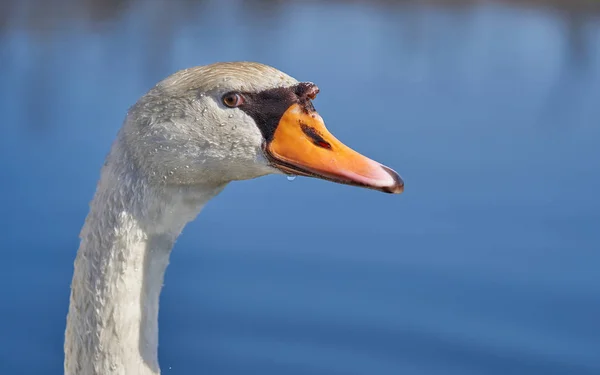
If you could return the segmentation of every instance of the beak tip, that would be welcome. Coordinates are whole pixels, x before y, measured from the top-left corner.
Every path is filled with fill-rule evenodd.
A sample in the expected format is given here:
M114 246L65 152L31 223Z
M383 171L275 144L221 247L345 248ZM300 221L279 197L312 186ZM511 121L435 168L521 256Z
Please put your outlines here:
M398 173L393 170L392 169L382 165L381 167L391 176L393 180L393 184L385 187L381 190L387 193L394 194L400 194L405 191L404 190L404 182L403 180Z

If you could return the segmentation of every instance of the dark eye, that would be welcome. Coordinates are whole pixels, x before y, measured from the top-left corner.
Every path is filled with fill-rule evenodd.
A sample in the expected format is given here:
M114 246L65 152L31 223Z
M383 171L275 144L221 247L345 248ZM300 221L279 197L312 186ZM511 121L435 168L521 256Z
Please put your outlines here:
M244 99L242 95L238 93L228 93L223 96L223 102L226 106L231 108L240 106L244 103Z

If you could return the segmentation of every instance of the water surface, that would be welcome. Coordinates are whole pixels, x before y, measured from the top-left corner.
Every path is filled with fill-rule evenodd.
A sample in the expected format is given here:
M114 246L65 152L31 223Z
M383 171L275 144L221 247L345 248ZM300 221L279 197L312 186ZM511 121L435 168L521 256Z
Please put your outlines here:
M161 303L159 357L164 373L329 375L336 374L584 375L600 373L600 200L597 193L600 186L600 25L596 14L539 7L518 8L492 4L446 7L399 4L246 2L112 2L97 9L85 2L67 11L33 2L8 1L0 25L0 105L3 134L0 140L1 271L0 276L0 369L2 374L59 374L62 370L62 346L73 260L78 246L78 236L105 156L128 107L159 80L181 68L226 60L255 60L278 67L297 78L316 82L322 90L315 104L331 131L348 145L398 170L406 181L406 192L399 197L303 178L268 177L232 184L185 230L172 255Z

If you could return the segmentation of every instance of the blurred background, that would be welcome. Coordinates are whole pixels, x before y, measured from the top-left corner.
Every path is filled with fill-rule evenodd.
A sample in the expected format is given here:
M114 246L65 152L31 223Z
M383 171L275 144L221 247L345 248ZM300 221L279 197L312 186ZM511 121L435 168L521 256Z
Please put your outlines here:
M314 104L334 134L348 145L398 170L406 181L406 192L398 197L311 179L274 176L229 185L184 232L172 254L161 302L159 359L164 374L413 375L600 374L600 1L575 0L453 1L381 1L3 0L0 4L0 168L2 179L0 186L0 374L62 374L65 323L73 265L81 230L104 158L129 106L161 79L182 68L227 60L256 60L276 67L301 80L315 81L322 91Z

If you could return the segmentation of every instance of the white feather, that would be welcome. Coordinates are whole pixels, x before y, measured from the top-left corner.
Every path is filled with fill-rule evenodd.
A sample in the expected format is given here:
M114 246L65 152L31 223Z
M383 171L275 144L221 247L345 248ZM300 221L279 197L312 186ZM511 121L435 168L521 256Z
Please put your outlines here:
M261 150L262 136L253 120L240 110L223 107L220 98L225 92L236 89L258 91L273 87L294 85L297 81L274 68L254 63L223 63L180 71L161 82L132 107L104 165L99 183L81 234L81 242L75 262L65 340L65 375L143 375L160 373L157 355L159 298L170 253L174 243L186 224L195 218L205 204L222 190L229 181L253 178L278 171L267 164Z

